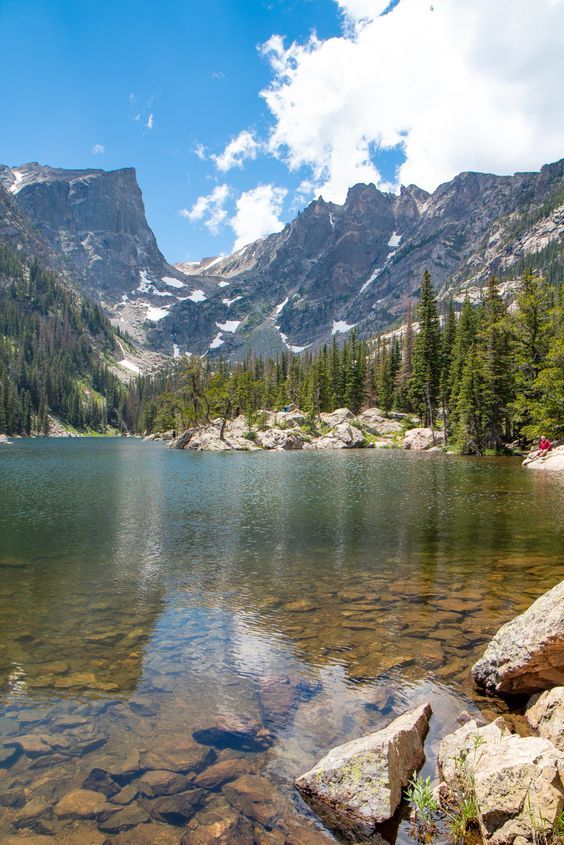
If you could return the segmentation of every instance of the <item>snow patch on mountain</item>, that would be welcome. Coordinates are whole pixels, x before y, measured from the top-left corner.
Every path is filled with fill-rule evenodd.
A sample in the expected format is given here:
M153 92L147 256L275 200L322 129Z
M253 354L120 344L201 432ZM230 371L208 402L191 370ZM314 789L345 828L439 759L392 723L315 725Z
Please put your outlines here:
M209 349L215 349L220 347L224 342L222 335L222 332L218 332L217 334L209 345Z
M351 330L357 324L349 324L343 320L333 320L332 335L334 335L337 333L345 333Z
M237 332L236 331L241 322L240 320L228 320L223 323L216 322L216 326L223 331L231 333Z
M181 288L185 287L185 283L175 278L167 276L162 277L162 281L166 284L171 287L177 288Z

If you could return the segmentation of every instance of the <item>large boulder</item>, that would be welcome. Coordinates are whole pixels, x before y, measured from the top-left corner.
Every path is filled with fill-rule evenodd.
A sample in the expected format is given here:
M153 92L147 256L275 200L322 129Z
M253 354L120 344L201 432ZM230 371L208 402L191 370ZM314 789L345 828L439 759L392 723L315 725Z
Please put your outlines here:
M552 742L560 751L564 753L564 686L560 686L533 696L529 701L525 715L526 720L531 728L542 737Z
M341 424L355 419L354 415L348 408L340 408L330 412L321 412L320 417L321 421L330 428L334 428Z
M441 446L444 442L444 436L442 432L436 429L426 428L414 428L406 431L404 437L403 444L403 448L407 450L426 450L436 446Z
M365 431L373 435L391 436L400 433L402 429L402 424L396 419L392 419L386 416L383 411L377 408L370 408L359 414L358 419Z
M523 466L533 469L564 472L564 444L552 449L552 450L542 457L538 456L536 452L532 455L527 457L523 462Z
M170 441L169 448L181 450L187 448L187 447L195 432L195 429L191 428L181 433L178 437L174 438Z
M304 448L308 448L320 450L335 450L357 448L362 448L365 444L363 432L356 427L345 422L336 425L334 429L328 433L305 445Z
M465 798L473 798L476 806L477 819L484 842L494 845L526 845L535 841L540 830L551 831L564 807L564 755L548 740L537 737L523 737L511 734L499 718L495 723L482 727L473 722L468 723L443 740L439 752L439 771L445 782L440 791L443 803L448 812L456 814Z
M539 598L523 613L500 628L488 646L483 657L472 667L472 675L477 685L491 693L528 694L564 684L564 580Z
M266 429L268 430L256 432L256 442L265 449L270 450L291 450L302 449L305 438L298 430L292 429Z
M424 760L423 741L428 729L432 709L428 703L401 715L384 729L334 748L311 769L294 782L304 798L330 827L349 835L368 836L374 832L376 826L392 817L401 800L402 790L407 784L414 771L419 769Z

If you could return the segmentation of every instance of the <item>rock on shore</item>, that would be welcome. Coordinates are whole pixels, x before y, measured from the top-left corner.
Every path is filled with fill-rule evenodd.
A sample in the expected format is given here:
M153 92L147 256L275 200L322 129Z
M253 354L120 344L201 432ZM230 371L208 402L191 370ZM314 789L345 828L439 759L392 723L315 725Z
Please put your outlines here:
M488 646L484 655L472 668L472 675L477 685L491 693L530 694L564 684L564 580L539 598L523 613L500 628Z
M559 471L564 472L564 445L559 445L542 457L529 456L523 461L523 465L531 469L554 471Z
M391 818L401 801L402 790L408 783L414 771L420 768L424 760L423 741L428 730L431 708L428 703L399 716L384 729L334 748L311 769L294 782L304 798L330 827L349 835L367 836L374 832L375 826Z
M312 420L299 409L283 412L262 411L256 414L255 422L249 421L243 414L227 422L218 417L206 425L198 426L182 433L170 443L170 448L204 451L254 451L258 450L281 451L306 449L333 450L401 445L400 437L403 426L396 416L388 417L379 408L371 408L356 416L348 408L341 408L329 413L322 413ZM151 434L151 439L161 436Z
M564 807L564 754L548 740L540 737L521 737L510 732L502 718L481 728L475 721L470 721L442 741L439 752L439 771L444 782L440 790L443 806L459 808L463 797L471 793L475 803L480 831L484 841L490 845L527 845L537 840L534 835L541 829L552 830Z

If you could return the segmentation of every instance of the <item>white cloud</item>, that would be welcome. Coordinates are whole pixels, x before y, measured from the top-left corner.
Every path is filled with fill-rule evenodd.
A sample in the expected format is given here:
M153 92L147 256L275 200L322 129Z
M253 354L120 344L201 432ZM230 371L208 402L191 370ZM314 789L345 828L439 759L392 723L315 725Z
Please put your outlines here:
M219 155L211 157L214 161L219 171L225 172L234 167L242 167L245 160L250 159L255 159L259 150L261 149L261 145L250 131L244 130L237 136L228 143L223 152Z
M150 113L148 117L147 121L145 125L147 129L152 129L154 124L154 120L153 113Z
M206 160L207 157L204 145L201 143L197 143L193 149L194 154L202 161Z
M403 0L387 14L381 15L390 5L382 0L336 0L345 17L345 34L322 41L313 35L307 43L286 45L280 36L273 36L262 49L271 64L274 80L262 94L274 118L268 149L291 169L308 168L302 188L341 203L349 186L359 181L371 181L386 188L370 154L377 148L402 147L406 158L399 175L403 184L414 182L429 190L467 169L505 173L536 168L561 156L564 133L564 101L561 96L561 81L564 76L564 0L473 0L472 4L453 0Z
M100 155L105 153L105 146L100 144L95 144L92 149L92 153L95 155Z
M277 187L269 184L255 186L256 187L241 194L236 203L236 212L229 222L236 234L235 251L255 240L282 229L284 224L279 218L287 192L285 188Z
M227 211L225 208L225 204L229 197L231 192L228 184L223 184L215 187L209 195L205 195L198 197L191 209L181 209L180 214L191 222L203 221L205 225L212 234L217 234L222 224L227 219Z

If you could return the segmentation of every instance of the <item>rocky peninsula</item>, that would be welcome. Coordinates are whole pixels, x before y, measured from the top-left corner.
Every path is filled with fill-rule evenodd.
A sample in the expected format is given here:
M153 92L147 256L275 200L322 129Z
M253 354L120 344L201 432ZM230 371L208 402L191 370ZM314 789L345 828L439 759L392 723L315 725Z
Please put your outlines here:
M393 412L388 414L375 406L355 415L347 408L340 408L332 412L311 416L296 408L286 411L260 411L250 419L241 414L232 420L217 418L207 424L190 428L175 437L172 432L149 435L148 440L162 439L170 441L170 448L203 451L247 451L332 450L370 448L400 448L416 450L439 449L444 443L443 433L438 430L416 427L416 420L406 414Z

